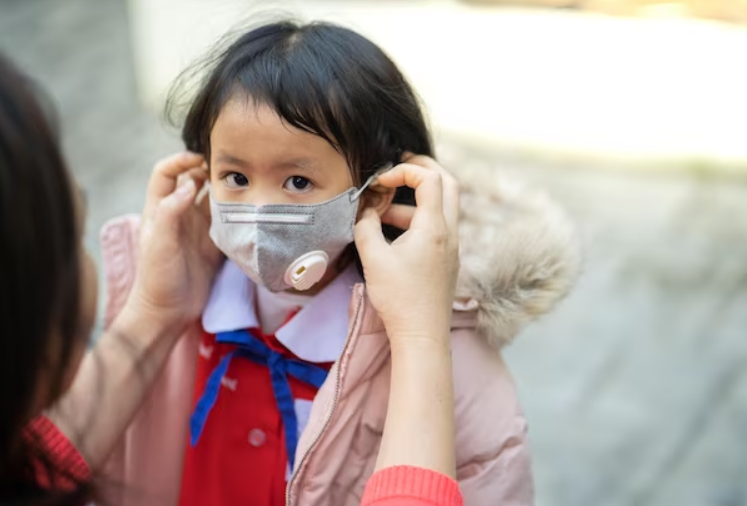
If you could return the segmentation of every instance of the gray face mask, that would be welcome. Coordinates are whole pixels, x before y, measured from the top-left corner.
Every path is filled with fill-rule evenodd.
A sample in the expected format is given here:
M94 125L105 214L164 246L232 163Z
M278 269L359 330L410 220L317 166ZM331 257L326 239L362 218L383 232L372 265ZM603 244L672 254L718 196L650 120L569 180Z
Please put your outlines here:
M376 177L372 176L360 189L351 188L342 194L328 201L310 205L288 204L255 205L216 202L210 193L211 217L210 236L217 247L255 282L274 292L290 289L308 290L322 278L328 267L354 239L353 232L357 214L359 197Z

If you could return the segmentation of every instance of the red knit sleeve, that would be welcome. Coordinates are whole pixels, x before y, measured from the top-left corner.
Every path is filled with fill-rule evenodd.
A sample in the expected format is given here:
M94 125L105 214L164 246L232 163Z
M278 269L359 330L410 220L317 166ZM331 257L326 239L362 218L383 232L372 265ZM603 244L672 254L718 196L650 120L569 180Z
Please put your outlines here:
M456 481L447 476L437 472L417 467L405 466L395 466L376 472L368 482L360 506L463 506L463 499Z
M53 488L61 490L69 490L75 488L78 484L88 482L92 476L91 470L81 454L67 437L46 416L39 416L30 422L25 429L24 436L35 448L38 455L38 460L34 462L37 485L44 488Z

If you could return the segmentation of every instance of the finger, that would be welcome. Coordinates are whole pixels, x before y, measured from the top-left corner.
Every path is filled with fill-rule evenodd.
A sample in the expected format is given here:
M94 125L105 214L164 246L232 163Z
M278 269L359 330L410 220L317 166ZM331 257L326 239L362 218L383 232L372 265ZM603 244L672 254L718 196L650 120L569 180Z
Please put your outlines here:
M175 230L178 226L181 218L193 204L197 190L194 180L188 179L185 183L176 189L176 190L159 201L156 207L153 219L153 228L160 234L168 234L170 230Z
M413 223L435 217L443 220L443 191L441 174L435 171L424 168L420 166L407 163L403 163L378 177L378 183L384 186L396 188L402 186L407 186L415 190L417 206L413 219Z
M460 205L460 197L459 184L455 177L450 173L434 159L430 157L422 155L417 155L407 152L405 154L407 163L423 167L441 174L443 191L443 203L444 217L450 229L455 231L458 224Z
M202 155L189 152L178 153L156 163L148 184L144 214L150 217L161 199L171 194L176 189L178 175L200 166L203 161Z
M413 153L409 152L405 152L403 155L402 161L408 163L421 166L428 169L437 170L441 166L434 159L428 156L424 155L420 155Z
M415 206L400 204L392 204L381 216L381 222L394 226L402 230L406 230L410 228L411 222L416 210Z
M442 175L443 199L443 215L448 227L453 234L457 233L460 211L460 190L458 182L439 165L440 172Z
M190 170L179 175L177 179L176 187L179 187L184 184L190 179L194 181L196 186L198 190L202 188L209 177L209 175L204 169L197 167Z
M444 217L449 228L452 234L457 234L460 212L460 190L458 184L454 180L454 184L450 183L444 183L444 201L443 203Z
M177 179L177 189L190 180L194 181L196 188L196 192L194 200L194 206L200 215L209 222L210 218L210 205L207 196L209 189L207 182L209 179L209 173L205 167L199 167L188 170L188 172L180 174Z
M364 268L368 264L375 258L380 256L389 246L381 230L381 221L378 214L374 210L369 208L364 210L361 217L354 227L354 237L356 246Z
M199 189L205 182L209 180L210 174L206 169L201 167L197 168L189 170L189 176L194 179Z

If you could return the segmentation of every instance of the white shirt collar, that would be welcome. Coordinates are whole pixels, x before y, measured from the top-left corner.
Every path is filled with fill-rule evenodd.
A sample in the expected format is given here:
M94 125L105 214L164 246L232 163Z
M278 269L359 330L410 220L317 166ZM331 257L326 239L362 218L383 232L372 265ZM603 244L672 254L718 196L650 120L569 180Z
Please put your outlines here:
M346 342L349 324L348 310L352 295L354 285L363 281L354 266L350 265L308 303L286 324L275 333L276 338L294 354L303 360L316 363L333 362L339 358ZM235 330L260 327L255 308L255 285L234 262L227 259L216 278L208 301L202 317L202 323L205 330L213 334Z

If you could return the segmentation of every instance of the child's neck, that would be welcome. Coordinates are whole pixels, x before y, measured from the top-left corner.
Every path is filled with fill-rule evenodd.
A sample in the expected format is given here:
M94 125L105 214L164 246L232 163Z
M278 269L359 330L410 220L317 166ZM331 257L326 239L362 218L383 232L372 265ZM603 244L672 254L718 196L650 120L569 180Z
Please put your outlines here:
M279 293L272 293L261 285L256 285L256 309L262 331L268 334L272 334L286 322L289 315L298 311L325 288L331 284L350 263L336 262L333 269L329 269L321 280L308 291L299 291L292 288Z
M290 293L286 292L275 293L271 292L261 285L256 285L256 289L255 308L262 331L266 334L273 334L284 324L288 321L289 317L297 312L313 299L313 297L303 292Z

